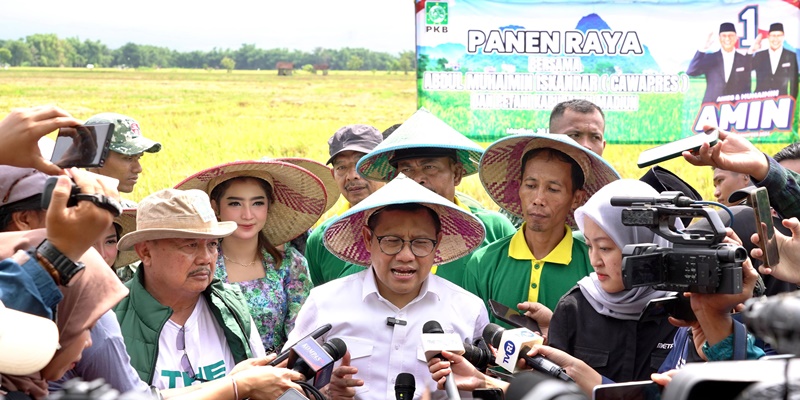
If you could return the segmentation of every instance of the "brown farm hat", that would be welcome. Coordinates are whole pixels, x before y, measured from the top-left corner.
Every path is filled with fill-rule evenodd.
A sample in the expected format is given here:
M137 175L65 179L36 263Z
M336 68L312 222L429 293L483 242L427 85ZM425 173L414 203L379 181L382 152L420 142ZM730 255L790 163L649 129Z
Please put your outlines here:
M165 189L147 196L139 203L136 221L137 230L122 236L117 246L120 251L127 251L132 249L135 244L149 240L166 239L210 239L226 237L233 233L238 225L233 221L218 222L207 194L200 190L187 190Z
M223 164L203 170L187 178L175 186L176 189L199 189L210 195L217 185L234 178L249 177L265 180L273 189L275 200L270 206L268 219L262 231L271 244L278 245L288 242L307 231L324 213L327 202L327 193L322 181L313 173L307 169L294 164L273 159L258 161L238 161Z
M305 158L293 157L280 157L273 160L291 163L306 169L317 177L323 184L327 193L327 201L324 212L326 212L335 205L339 198L341 193L333 175L331 168L317 161ZM262 161L270 159L266 157L261 159Z
M132 232L136 231L136 224L137 208L127 208L123 210L122 214L114 219L113 223L119 227L119 236L120 238ZM116 260L113 267L118 268L131 264L140 260L138 254L134 251L120 251L117 256Z

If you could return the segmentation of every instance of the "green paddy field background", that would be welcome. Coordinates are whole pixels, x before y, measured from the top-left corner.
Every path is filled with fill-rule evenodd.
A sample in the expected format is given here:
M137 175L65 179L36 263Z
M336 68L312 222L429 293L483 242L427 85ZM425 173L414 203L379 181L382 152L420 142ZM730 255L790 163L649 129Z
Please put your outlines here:
M417 81L414 74L332 71L326 76L297 72L293 76L279 77L275 71L219 71L172 69L152 70L12 68L0 71L0 118L13 108L55 103L81 120L99 112L118 112L137 119L144 135L163 144L162 152L142 157L144 171L133 193L125 196L137 201L154 191L171 186L198 170L228 161L288 156L311 158L325 163L328 157L327 139L341 126L358 123L372 125L382 130L409 117L417 107ZM624 178L638 178L647 171L636 167L637 154L654 145L630 145L608 144L604 156ZM696 168L679 158L660 164L690 182L706 199L714 199L711 168ZM465 179L458 189L474 197L490 208L498 208L486 194L476 175ZM785 144L758 144L767 155L776 153ZM535 111L530 118L543 120L534 125L546 126L549 113ZM607 131L617 119L609 118Z

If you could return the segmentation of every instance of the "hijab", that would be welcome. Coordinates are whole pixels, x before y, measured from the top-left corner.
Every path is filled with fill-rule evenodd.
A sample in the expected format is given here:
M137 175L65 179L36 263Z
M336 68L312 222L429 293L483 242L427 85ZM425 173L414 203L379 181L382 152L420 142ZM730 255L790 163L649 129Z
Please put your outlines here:
M627 244L655 243L662 247L672 247L671 243L652 232L649 228L640 226L626 226L622 224L621 218L623 207L612 206L610 202L611 197L620 195L642 197L656 197L660 194L649 185L638 180L624 179L609 183L598 191L582 206L575 210L575 219L579 228L583 233L585 224L585 218L591 218L614 242L622 250ZM596 273L592 272L589 276L582 279L578 282L578 286L586 299L599 314L623 320L638 320L640 313L651 299L667 296L670 292L654 290L651 286L635 288L614 293L608 293L602 289Z
M59 332L59 344L63 350L80 337L83 331L94 326L101 316L108 311L128 294L128 290L120 281L114 272L110 269L97 252L90 249L81 259L88 259L83 273L70 287L58 286L63 295L63 300L58 304L56 322ZM36 399L44 398L48 395L47 382L38 372L27 376L18 376L2 375L1 380L3 388L10 391L21 391Z

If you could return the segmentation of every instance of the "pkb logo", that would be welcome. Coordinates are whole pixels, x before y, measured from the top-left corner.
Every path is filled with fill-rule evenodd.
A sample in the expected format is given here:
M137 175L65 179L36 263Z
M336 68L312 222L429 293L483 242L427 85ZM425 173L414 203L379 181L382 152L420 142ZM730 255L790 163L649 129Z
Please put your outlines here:
M447 27L441 25L447 25L448 23L449 11L447 2L431 2L429 1L425 3L426 11L426 32L447 32ZM431 25L438 25L436 26L429 26Z

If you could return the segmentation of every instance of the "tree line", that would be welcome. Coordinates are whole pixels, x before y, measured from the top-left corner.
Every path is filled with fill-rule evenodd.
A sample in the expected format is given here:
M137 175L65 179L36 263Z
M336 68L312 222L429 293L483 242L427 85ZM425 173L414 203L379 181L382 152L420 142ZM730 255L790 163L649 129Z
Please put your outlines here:
M128 43L116 49L112 49L98 40L81 40L77 37L61 38L54 34L34 34L15 40L0 40L0 65L44 67L84 67L91 63L94 67L163 68L210 68L233 69L229 60L233 61L236 69L256 70L261 69L276 69L276 62L293 62L296 69L311 65L327 64L331 70L354 70L411 71L416 68L414 51L404 51L396 55L359 48L326 49L319 47L310 52L283 48L261 49L252 44L244 44L238 49L221 49L215 48L210 51L199 51L181 52L164 47Z

